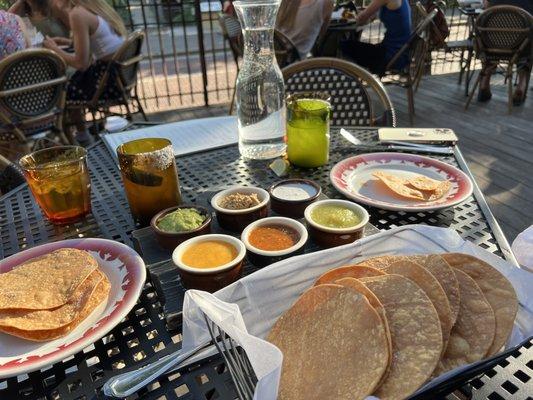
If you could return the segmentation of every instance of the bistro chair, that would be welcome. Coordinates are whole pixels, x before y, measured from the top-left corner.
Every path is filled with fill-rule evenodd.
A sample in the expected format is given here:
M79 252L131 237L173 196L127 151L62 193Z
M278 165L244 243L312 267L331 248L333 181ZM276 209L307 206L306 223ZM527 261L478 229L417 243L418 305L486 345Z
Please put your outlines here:
M26 182L22 171L20 167L6 158L0 154L0 194L2 195L7 193L14 189L20 185Z
M481 79L494 64L502 64L507 65L505 76L508 86L508 112L512 112L512 101L513 69L521 63L527 63L531 64L532 56L533 26L533 18L528 12L521 8L513 6L493 6L480 14L476 22L476 32L474 44L477 58L482 62L483 66L475 81L473 88L469 95L465 108L467 109L479 85ZM529 84L529 76L526 89Z
M239 61L243 56L243 43L242 32L240 23L236 17L223 13L219 13L219 23L223 37L228 42L237 70L235 81L230 104L229 114L232 114L235 105L236 85L236 81L239 71Z
M429 28L437 12L436 8L423 17L411 35L409 39L399 51L394 56L389 62L385 68L386 72L383 77L385 78L387 84L394 84L405 88L407 92L408 109L410 124L414 124L415 107L414 100L414 94L420 83L425 68L426 58L430 50L429 41ZM395 63L406 53L408 53L409 61L408 65L404 68L400 70L394 68Z
M396 123L395 111L389 97L382 84L371 74L360 66L344 60L333 58L315 58L301 61L282 69L287 94L302 92L317 91L327 92L331 96L332 112L332 125L345 126L385 126L394 127ZM383 110L380 115L376 115L377 106Z
M232 114L235 106L236 82L239 70L239 60L242 59L244 52L243 46L244 46L241 27L239 20L235 17L224 13L219 14L219 23L224 39L228 41L237 69L234 87L231 100L229 114ZM280 68L284 67L299 60L300 58L298 51L290 39L278 30L274 30L274 44L276 59Z
M464 76L465 82L465 92L467 96L469 89L469 84L471 79L472 71L471 73L472 66L472 62L474 53L473 38L469 37L463 40L447 41L444 48L445 52L450 54L459 55L459 69L458 85L462 84Z
M27 150L35 150L48 144L69 143L62 129L62 122L65 104L66 66L62 59L50 50L44 49L27 49L11 55L0 61L0 145L5 152L17 153L10 147L17 143L29 146L32 140L34 145Z
M474 45L475 19L474 14L467 13L466 22L467 34L465 38L461 40L449 40L445 42L444 52L452 55L454 59L459 55L459 69L458 84L461 85L464 77L465 79L465 96L468 96L469 91L469 87L473 73L472 68L472 62L474 59ZM463 10L460 7L459 10ZM451 27L452 23L449 24Z
M289 38L280 31L274 29L274 44L276 59L278 64L281 69L287 66L300 60L300 56L298 50Z
M147 117L140 101L137 90L137 77L140 63L143 58L142 53L142 48L145 37L144 31L135 31L128 36L122 45L114 55L106 71L103 76L93 97L90 101L84 104L72 106L72 108L83 108L88 110L92 115L95 128L98 132L96 113L101 112L105 117L116 114L109 111L111 107L120 106L124 106L126 110L126 117L130 122L132 119L132 112L130 104L134 102L145 121L148 121ZM117 72L115 75L116 83L121 95L119 99L101 100L101 96L112 77L111 72L111 68L116 68Z
M238 61L243 55L243 50L242 33L241 26L239 21L236 17L224 13L220 13L218 19L222 34L224 38L228 41L234 60L238 67Z

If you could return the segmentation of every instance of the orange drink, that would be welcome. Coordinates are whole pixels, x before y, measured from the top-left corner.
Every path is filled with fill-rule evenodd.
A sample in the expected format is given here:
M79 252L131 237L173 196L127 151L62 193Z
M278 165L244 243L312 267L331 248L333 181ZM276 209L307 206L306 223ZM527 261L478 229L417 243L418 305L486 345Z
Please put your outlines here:
M37 151L21 158L19 163L22 168L31 191L46 217L54 224L66 224L79 220L91 211L90 192L90 180L86 160L86 149L76 146L61 146Z
M162 138L151 138L131 141L118 146L117 153L124 186L134 221L142 226L148 225L152 217L161 210L179 205L181 201L177 169L171 142Z

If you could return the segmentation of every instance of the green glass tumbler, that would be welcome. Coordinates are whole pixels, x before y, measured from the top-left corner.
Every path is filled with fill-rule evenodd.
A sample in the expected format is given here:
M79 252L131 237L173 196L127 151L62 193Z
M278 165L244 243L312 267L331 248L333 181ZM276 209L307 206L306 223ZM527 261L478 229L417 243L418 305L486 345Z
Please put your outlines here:
M287 153L290 163L297 166L307 168L313 168L322 166L327 164L329 160L330 125L331 111L330 97L327 93L315 92L304 92L288 96L287 101Z

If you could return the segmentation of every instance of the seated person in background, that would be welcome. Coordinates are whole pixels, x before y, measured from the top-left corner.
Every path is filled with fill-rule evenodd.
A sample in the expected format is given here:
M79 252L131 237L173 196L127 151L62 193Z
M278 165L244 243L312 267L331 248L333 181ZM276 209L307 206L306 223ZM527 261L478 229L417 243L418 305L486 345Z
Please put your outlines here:
M323 36L329 24L334 7L334 0L283 0L277 15L276 29L288 37L297 49L301 59L306 59L318 37Z
M0 61L7 56L30 46L29 38L26 32L25 26L21 18L15 14L0 10Z
M116 11L104 0L54 0L61 6L66 8L69 13L70 24L72 28L74 53L68 53L61 49L58 44L64 44L64 39L59 43L57 39L46 38L42 45L54 51L70 66L76 69L67 86L67 106L73 110L68 117L76 126L77 130L75 138L82 145L89 144L92 140L85 125L82 107L76 108L76 105L81 105L91 100L95 94L100 82L108 68L110 61L115 53L121 46L127 33L124 23ZM121 98L120 92L116 85L116 72L112 64L108 84L100 98L104 100Z
M386 29L385 35L381 43L377 44L372 44L358 41L342 42L341 49L344 56L357 64L366 68L375 74L382 75L386 72L385 68L387 64L409 39L412 31L411 22L411 12L409 0L372 0L372 2L361 12L355 17L358 24L363 25L369 22L379 11L379 17ZM408 52L404 52L393 67L396 69L402 69L407 66L409 61Z
M49 0L17 0L9 9L9 11L23 17L28 17L35 28L45 36L69 38L69 18L66 9L57 7L56 5Z
M518 83L513 96L513 105L518 106L525 102L528 78L531 73L533 57L530 56L528 60L522 63L517 66L518 76ZM498 65L493 64L483 67L487 69L481 79L478 94L478 102L486 102L490 100L492 96L490 85L491 77L497 66ZM522 8L533 15L533 0L484 0L484 7L486 8L497 5L510 5Z
M234 16L235 16L235 10L231 1L227 0L226 0L222 2L222 12L229 15Z

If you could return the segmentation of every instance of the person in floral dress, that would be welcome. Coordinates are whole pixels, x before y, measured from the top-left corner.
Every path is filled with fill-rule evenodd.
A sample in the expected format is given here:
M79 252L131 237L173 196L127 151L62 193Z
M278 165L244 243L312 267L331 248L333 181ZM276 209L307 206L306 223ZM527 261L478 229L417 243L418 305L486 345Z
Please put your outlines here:
M0 60L11 54L29 47L29 41L24 24L20 17L14 14L1 10L0 11Z

